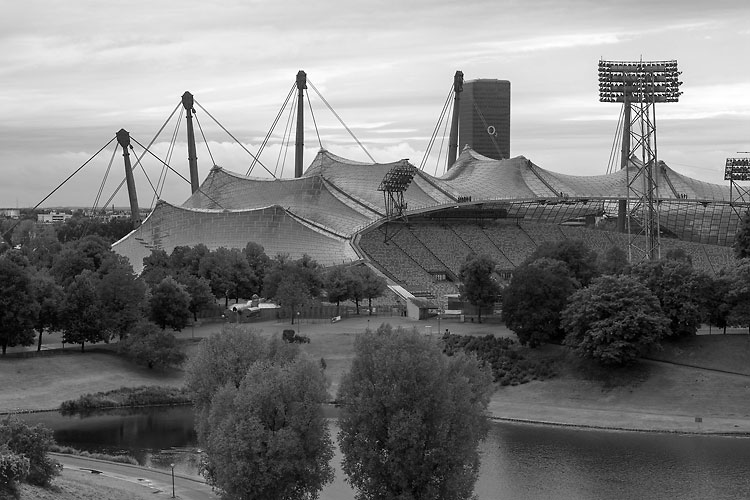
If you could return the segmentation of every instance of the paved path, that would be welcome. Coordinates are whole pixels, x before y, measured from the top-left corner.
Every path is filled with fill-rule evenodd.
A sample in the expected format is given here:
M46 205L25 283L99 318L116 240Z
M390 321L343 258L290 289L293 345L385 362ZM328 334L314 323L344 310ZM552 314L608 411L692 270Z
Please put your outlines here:
M172 477L170 472L133 465L110 462L96 459L65 454L50 453L50 455L63 464L64 468L88 471L105 475L114 478L140 485L151 492L161 497L172 498ZM213 500L219 498L201 478L175 474L174 478L175 482L175 498L186 500Z

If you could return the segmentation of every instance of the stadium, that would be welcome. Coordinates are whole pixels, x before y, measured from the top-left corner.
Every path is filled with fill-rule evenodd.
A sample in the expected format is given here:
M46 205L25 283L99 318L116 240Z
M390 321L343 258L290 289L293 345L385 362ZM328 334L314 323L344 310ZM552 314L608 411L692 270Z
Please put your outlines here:
M245 176L215 166L201 185L181 206L160 201L140 226L112 247L130 260L137 272L142 269L142 259L158 248L170 253L175 247L203 243L209 248L243 248L250 240L263 245L268 256L284 253L295 259L307 254L324 266L363 262L385 275L392 291L408 302L443 304L446 296L457 293L457 274L468 253L488 254L495 260L498 279L506 279L542 242L579 238L600 254L613 245L628 249L628 235L612 230L618 202L627 196L626 169L599 176L571 176L545 170L522 156L504 160L491 159L465 147L451 168L439 178L428 174L404 160L384 164L349 161L322 149L300 178L272 180ZM736 204L730 200L730 188L682 176L660 161L658 168L658 184L669 188L660 192L661 253L678 248L688 253L696 267L714 274L734 260L731 244L740 219ZM406 172L399 188L389 189L384 179ZM633 157L629 168L639 169L638 160ZM397 194L396 211L388 199Z

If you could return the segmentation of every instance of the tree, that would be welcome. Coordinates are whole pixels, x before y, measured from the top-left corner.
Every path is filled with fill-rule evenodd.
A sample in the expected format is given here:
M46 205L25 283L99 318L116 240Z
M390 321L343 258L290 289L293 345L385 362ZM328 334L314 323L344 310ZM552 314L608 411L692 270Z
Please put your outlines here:
M357 269L363 283L363 296L368 299L368 303L369 315L372 315L372 299L382 296L387 289L386 279L378 275L368 266L359 266Z
M486 434L488 427L485 411L492 391L491 374L487 367L481 367L475 359L462 353L449 357L441 352L439 346L413 331L392 330L389 325L383 325L375 332L367 331L355 339L355 355L350 371L342 379L338 399L341 405L339 443L344 456L342 466L350 484L358 490L356 498L362 500L388 498L397 499L471 499L479 467L478 444Z
M32 345L34 341L34 326L38 312L38 306L34 298L31 286L30 269L18 265L11 257L12 252L7 252L0 257L0 345L2 349L2 355L6 354L7 347L13 347L19 345L25 346Z
M741 219L740 226L735 236L733 247L735 255L738 259L742 259L750 257L750 210L747 210Z
M329 269L325 276L324 287L329 302L336 303L337 309L337 316L339 313L340 302L349 298L348 279L350 279L349 274L349 268L345 266L336 266Z
M127 258L117 255L113 255L103 262L99 270L100 277L97 283L97 291L98 299L101 303L102 323L110 336L117 335L121 340L130 329L134 325L141 319L146 298L147 286L134 272Z
M324 282L322 269L315 261L305 254L302 258L292 262L287 256L282 254L277 256L273 261L270 270L266 275L264 282L264 291L267 296L276 300L286 313L290 314L293 322L295 314L312 299L318 297L322 291Z
M319 366L309 360L297 359L283 364L260 362L250 366L238 389L230 384L222 387L214 398L209 418L209 431L205 445L208 462L204 472L208 482L218 487L226 498L253 498L275 500L304 500L317 497L323 486L333 480L333 468L329 465L333 454L333 445L321 405L326 399L325 379Z
M215 303L215 296L212 294L209 282L204 278L183 272L177 276L177 281L184 286L190 297L189 309L193 316L194 321L198 320L197 315L208 308Z
M167 326L178 331L187 326L190 315L190 302L191 298L185 287L170 277L166 277L157 285L152 290L148 302L149 319L155 323L164 330Z
M600 263L600 273L607 275L619 275L624 273L629 263L627 253L622 248L613 245L608 248L602 256Z
M598 254L586 245L582 240L574 239L567 239L557 242L545 242L540 245L529 258L527 262L545 258L561 261L566 264L572 276L583 286L587 286L599 273L597 265Z
M729 315L729 321L737 325L750 326L750 259L741 259L731 271L729 280L730 286L727 292L727 302L730 308Z
M660 339L668 332L669 321L663 314L657 298L646 286L631 276L604 276L595 280L587 287L576 291L570 298L567 306L562 313L562 326L566 333L565 344L573 348L579 356L593 359L604 365L625 365L631 363L649 349L658 344Z
M4 446L12 452L25 457L29 460L29 471L25 481L40 486L48 486L53 478L60 473L62 468L60 464L48 456L51 446L55 443L52 431L40 424L31 427L15 416L9 416L0 420L0 449Z
M173 269L170 264L170 258L163 249L152 249L151 254L143 258L143 270L141 273L141 278L149 287L153 287L159 283L165 278L173 274Z
M478 308L478 320L481 324L481 311L483 307L489 307L494 305L498 300L500 296L500 286L492 277L495 267L494 261L488 256L477 256L474 254L469 254L459 270L459 279L461 283L459 290L462 298L474 305Z
M554 340L562 340L564 333L560 325L560 315L566 304L568 298L579 286L577 281L570 275L567 265L562 261L543 258L519 266L515 271L509 285L504 291L502 317L507 327L516 333L521 344L536 347L542 343Z
M701 283L699 276L688 262L676 260L660 260L656 261L646 261L633 266L630 271L631 275L638 279L650 289L659 300L663 312L670 321L668 336L677 337L695 335L704 316Z
M93 271L85 270L78 275L73 280L65 289L65 298L61 307L61 322L63 329L63 343L77 343L81 345L81 351L84 352L86 342L95 343L102 341L109 340L103 320L104 315L97 291L97 276Z
M148 321L141 321L129 333L126 338L119 343L118 348L122 353L134 359L137 363L145 365L150 369L157 367L175 367L182 364L186 356L178 346L174 334L167 332Z
M63 247L61 251L54 260L51 272L57 281L64 287L71 283L75 277L85 270L98 271L103 261L111 257L114 253L111 249L109 243L99 236L86 236L84 238L67 243Z
M275 337L268 339L251 330L247 331L239 325L233 325L203 341L187 367L186 386L194 402L199 441L206 451L207 461L203 471L208 481L219 489L225 498L302 499L316 498L319 490L334 477L329 462L333 455L332 444L320 403L326 399L324 375L316 363L298 358L298 348Z
M32 276L30 289L32 297L38 306L38 312L35 317L34 326L38 333L38 340L37 351L41 351L42 337L44 331L50 329L54 329L59 327L61 318L60 311L60 305L64 300L64 291L49 274L46 270L39 270Z
M246 246L242 251L252 271L256 277L259 295L263 289L263 282L265 274L269 267L271 262L270 258L266 254L263 246L254 242L248 242Z

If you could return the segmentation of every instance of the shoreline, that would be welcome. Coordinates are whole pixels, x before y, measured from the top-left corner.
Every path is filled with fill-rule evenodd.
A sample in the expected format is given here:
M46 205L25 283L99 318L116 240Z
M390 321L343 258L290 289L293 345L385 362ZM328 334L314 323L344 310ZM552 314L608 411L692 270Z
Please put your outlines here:
M645 426L639 427L635 425L629 427L596 423L590 423L547 420L538 418L505 416L490 412L488 418L491 422L564 428L578 430L589 430L615 432L625 432L682 435L714 437L745 438L750 438L750 430L745 429L736 431L726 430L706 429L702 430L678 428L658 428ZM60 408L44 408L40 409L26 409L14 411L0 410L0 418L12 415L25 415L39 413L61 412ZM187 406L183 404L155 404L151 405L123 406L104 408L98 408L94 411L107 411L123 409L150 408L158 408L180 406ZM580 409L578 416L584 419L587 409ZM337 404L329 402L322 405L329 408L335 408ZM665 418L674 418L674 415L662 414L655 415ZM565 410L571 410L570 408L556 407L547 407L550 409ZM70 414L81 416L80 412Z

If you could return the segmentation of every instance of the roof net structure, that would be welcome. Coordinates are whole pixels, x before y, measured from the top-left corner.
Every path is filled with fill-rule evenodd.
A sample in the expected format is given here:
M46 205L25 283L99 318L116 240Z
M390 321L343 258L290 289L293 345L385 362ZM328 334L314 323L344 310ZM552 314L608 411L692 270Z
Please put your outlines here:
M382 164L351 161L321 150L301 178L293 179L266 179L247 177L215 166L197 191L181 207L161 201L142 225L113 246L115 251L128 257L136 270L142 269L142 259L155 248L170 252L176 246L203 244L210 248L243 248L250 240L263 245L267 254L287 253L292 259L307 254L323 265L332 265L361 258L354 246L355 236L374 229L386 221L383 193L377 189L384 177L392 168L409 163L405 160ZM505 160L493 160L466 148L449 171L439 178L418 170L404 194L407 217L434 221L442 219L469 218L521 220L558 224L587 217L612 215L619 200L627 197L627 179L637 171L639 160L632 158L630 169L599 176L577 176L557 173L540 168L522 156ZM659 191L661 225L671 236L688 241L725 245L731 243L739 221L738 213L748 207L731 207L729 187L702 182L679 174L660 161L656 175Z

